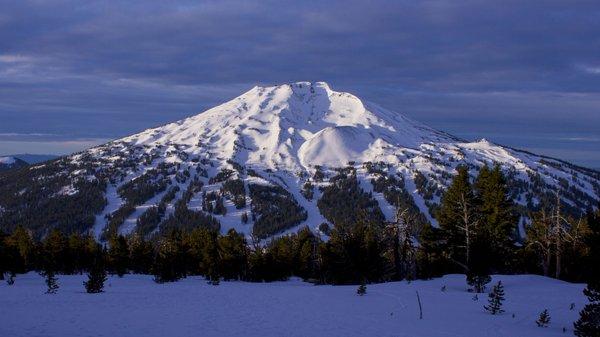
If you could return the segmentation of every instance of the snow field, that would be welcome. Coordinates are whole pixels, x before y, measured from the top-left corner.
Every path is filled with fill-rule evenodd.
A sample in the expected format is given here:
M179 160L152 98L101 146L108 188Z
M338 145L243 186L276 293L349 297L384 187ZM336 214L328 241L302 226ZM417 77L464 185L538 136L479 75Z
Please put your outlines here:
M587 300L582 293L584 286L533 275L495 275L493 282L501 280L505 286L506 300L504 305L505 313L497 316L490 315L482 308L487 302L487 294L479 294L477 302L473 300L474 294L467 292L463 275L448 275L442 278L425 281L401 282L367 285L367 294L363 297L356 295L356 286L316 286L296 280L268 283L223 282L218 286L209 285L198 277L190 277L175 283L155 284L149 275L127 275L122 278L110 277L106 284L105 293L92 295L84 292L85 275L57 276L60 287L56 295L47 295L43 278L34 273L17 276L15 285L0 284L0 336L62 337L77 336L245 336L386 336L427 337L450 336L470 337L493 336L529 337L542 336L572 336L572 323ZM540 328L534 323L540 312L547 308L551 316L549 328ZM420 293L425 317L420 321L415 291ZM571 302L575 304L575 309L570 311Z

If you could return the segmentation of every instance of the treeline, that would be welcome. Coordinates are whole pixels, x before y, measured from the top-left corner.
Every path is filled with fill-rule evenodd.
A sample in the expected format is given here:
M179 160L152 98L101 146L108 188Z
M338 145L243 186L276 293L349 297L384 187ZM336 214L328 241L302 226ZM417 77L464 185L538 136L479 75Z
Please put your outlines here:
M76 166L63 159L53 161L43 164L21 168L0 173L0 230L11 232L19 225L31 229L36 237L40 237L46 233L47 228L56 227L62 231L67 232L75 231L84 232L88 230L93 226L96 214L102 211L106 204L105 194L106 183L102 180L80 178L72 178L68 173L79 169L86 173L88 168L84 165Z
M585 281L591 278L592 263L590 249L595 244L592 239L599 231L597 210L589 209L587 217L575 218L563 212L564 204L557 192L553 201L539 204L539 212L532 212L528 216L532 224L518 224L521 220L507 186L507 181L499 166L492 168L485 166L480 169L476 178L471 181L466 167L460 167L450 186L442 196L440 205L436 213L439 228L425 227L419 238L422 250L429 252L430 262L437 266L434 270L443 274L454 272L465 273L475 288L488 278L489 273L532 273L541 274L571 281ZM519 230L525 230L525 241L520 240Z
M355 284L410 279L426 279L449 273L465 273L469 284L477 291L483 291L491 273L537 273L568 280L585 281L593 279L598 259L593 248L600 246L600 211L590 211L587 217L578 220L562 215L560 199L531 216L533 223L527 227L527 240L520 242L517 234L519 218L507 190L505 178L499 168L483 167L475 179L470 179L466 168L460 168L451 185L443 196L436 218L440 228L422 224L422 219L412 212L399 208L395 222L385 222L378 216L373 217L367 212L354 213L351 226L339 221L329 230L329 237L326 242L306 227L295 234L260 243L258 234L249 240L232 230L225 234L220 234L217 226L194 226L206 221L186 213L184 205L180 205L172 216L187 219L188 227L168 226L149 241L139 231L129 236L112 236L105 247L99 244L92 237L74 234L66 236L54 229L40 241L35 240L31 232L19 226L10 234L2 234L0 241L0 275L21 273L33 270L68 274L88 272L100 258L108 272L120 275L131 273L154 274L157 282L170 282L191 275L201 275L214 283L223 279L261 282L287 279L293 275L318 284ZM332 201L337 191L353 191L353 180L340 180L336 189L329 191ZM352 198L345 197L361 204L362 195Z

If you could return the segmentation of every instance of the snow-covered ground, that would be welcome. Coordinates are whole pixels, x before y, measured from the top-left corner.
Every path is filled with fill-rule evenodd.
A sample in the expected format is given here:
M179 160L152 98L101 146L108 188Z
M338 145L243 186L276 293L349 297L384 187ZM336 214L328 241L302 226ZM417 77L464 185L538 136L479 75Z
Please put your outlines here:
M450 275L434 280L368 285L366 296L356 296L356 286L316 286L296 280L285 282L265 283L223 282L218 286L211 286L198 277L192 277L172 284L157 284L147 275L128 275L121 279L114 277L109 278L105 293L93 295L85 293L82 283L86 276L59 276L60 289L56 295L45 295L44 279L35 273L18 276L14 285L0 284L0 336L61 336L264 336L397 336L417 337L458 336L462 337L503 336L572 336L572 324L585 302L582 292L583 286L532 275L508 276L495 276L493 281L502 280L506 291L505 313L498 316L487 314L482 307L487 301L486 294L480 294L478 301L473 300L473 294L465 291L464 275ZM548 309L552 319L549 328L538 328L534 322L542 309ZM423 304L424 319L418 320L417 290ZM574 310L570 310L571 303L575 304ZM445 284L447 291L440 291Z

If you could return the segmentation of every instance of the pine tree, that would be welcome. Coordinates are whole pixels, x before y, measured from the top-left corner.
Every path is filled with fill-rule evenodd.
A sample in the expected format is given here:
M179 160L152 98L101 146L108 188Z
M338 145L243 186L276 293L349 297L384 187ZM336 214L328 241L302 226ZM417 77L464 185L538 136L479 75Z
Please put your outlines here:
M129 264L129 249L127 240L124 236L121 235L117 236L110 237L109 244L108 257L110 265L110 269L120 277L122 277L128 272Z
M550 322L551 318L549 314L547 309L543 309L545 310L541 312L538 319L536 321L537 326L540 327L548 327L548 326Z
M367 288L364 282L362 282L357 289L357 294L360 296L362 296L366 294Z
M103 262L102 256L96 256L95 260L88 275L88 281L85 281L84 284L87 293L99 293L103 292L104 284L107 279L107 275L104 263Z
M155 258L152 268L152 271L154 275L154 281L158 283L173 282L178 280L182 277L178 271L176 266L177 254L177 249L176 244L164 237L158 244L157 252Z
M227 211L227 210L224 204L224 200L222 196L218 196L215 202L214 211L213 209L214 214L225 215L226 215Z
M247 259L248 254L246 241L243 235L239 234L233 229L230 229L226 235L220 236L218 238L218 248L220 259L220 273L224 280L240 280L244 278L246 273Z
M19 225L10 236L5 239L5 243L9 251L10 257L9 263L10 271L13 276L13 284L14 282L14 275L17 273L23 273L32 269L36 251L35 243L31 231L30 231Z
M47 289L46 294L55 294L57 291L59 287L54 271L50 270L48 270L44 272L45 280L46 286L47 284Z
M574 324L574 331L576 336L581 337L600 337L600 282L594 281L589 283L587 287L584 291L584 293L588 298L590 303L588 303L580 313L580 317Z
M484 306L485 309L493 315L499 314L505 312L502 308L502 303L504 300L504 292L502 284L500 280L493 288L488 297L488 305Z
M7 280L7 284L10 285L14 285L15 281L16 273L14 271L10 271Z
M480 231L486 238L488 252L486 252L488 264L498 267L502 267L506 265L507 258L514 249L514 236L518 219L514 209L514 204L510 196L506 180L499 165L496 165L491 169L486 166L481 168L477 177L473 185L478 203L478 211L480 218Z
M489 260L489 241L484 239L484 235L478 234L474 239L471 249L471 257L469 261L469 268L467 272L467 282L477 294L485 291L486 286L491 280L489 268L490 263Z
M574 323L575 335L579 337L600 337L600 270L596 267L590 268L589 282L583 293L588 297L589 302L580 313L580 318ZM586 240L590 249L588 259L588 266L597 266L600 261L600 202L595 212L592 211L588 212L587 220L590 232Z
M587 224L589 229L589 233L585 238L585 242L589 248L589 252L588 257L586 262L588 266L600 266L600 201L597 206L596 211L590 210L587 214ZM600 280L600 268L588 268L588 279L593 280Z
M436 217L439 223L440 227L444 232L446 238L444 250L450 259L464 271L468 271L469 261L471 254L471 248L474 237L477 232L478 222L477 216L478 204L469 177L467 167L461 166L457 168L458 173L454 178L450 186L442 197L441 204Z
M145 274L150 274L153 261L154 257L154 249L151 243L144 240L142 236L138 233L134 233L129 240L129 245L130 253L129 258L131 271L134 273Z
M387 250L386 254L390 262L390 270L388 278L392 280L400 280L405 278L412 281L416 276L416 250L413 244L413 238L412 234L417 227L418 229L417 221L414 216L409 213L407 209L396 208L396 221L386 224L384 234L384 238L387 242Z
M549 217L543 208L541 211L535 213L529 217L533 220L531 224L527 229L527 234L526 247L534 250L539 257L539 263L542 268L543 276L549 276L553 251L553 246L554 240L552 228L552 222L550 216Z
M486 285L491 281L491 276L486 274L467 273L467 282L473 289L476 293L483 293L485 290Z
M218 233L214 231L203 231L203 244L200 250L200 262L201 268L209 284L218 285L221 275L220 268L221 270L220 255L218 241Z
M51 269L53 271L61 271L65 272L65 261L68 256L68 250L67 239L58 229L53 229L48 235L45 239L42 246L43 259L47 269Z
M417 255L417 277L423 279L432 279L430 278L441 276L449 271L450 262L448 260L444 251L444 234L442 230L426 224L422 229L419 236L419 245Z
M5 241L6 234L1 230L0 231L0 281L4 280L5 278L5 273L7 268L6 268L8 264L7 258L8 253L8 249L6 248Z

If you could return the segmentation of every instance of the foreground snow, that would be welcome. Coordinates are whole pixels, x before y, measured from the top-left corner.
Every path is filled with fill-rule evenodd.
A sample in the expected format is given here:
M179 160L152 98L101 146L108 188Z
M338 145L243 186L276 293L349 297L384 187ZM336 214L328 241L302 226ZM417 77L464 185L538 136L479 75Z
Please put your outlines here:
M211 286L195 276L176 283L159 285L154 283L149 275L128 275L121 279L109 278L105 293L96 295L85 294L82 283L86 276L59 276L60 288L57 295L46 295L43 278L35 274L19 275L14 286L0 284L0 336L281 336L464 336L572 336L572 324L586 300L582 294L583 286L532 275L494 277L494 282L501 279L505 286L506 296L505 313L499 316L489 315L482 309L488 297L481 293L478 301L473 301L473 294L465 292L463 275L452 275L429 281L402 282L368 285L366 296L356 296L356 286L316 286L296 280L264 284L236 282L223 282L218 286ZM547 307L552 319L549 328L538 328L534 322L540 312ZM423 303L424 319L419 321L416 291L420 294ZM575 302L575 310L570 310L570 304ZM446 284L446 292L440 291ZM567 328L566 334L561 330Z

